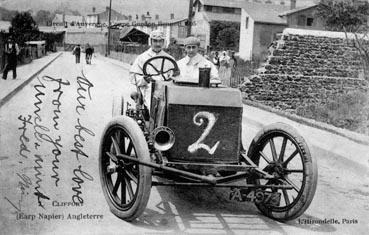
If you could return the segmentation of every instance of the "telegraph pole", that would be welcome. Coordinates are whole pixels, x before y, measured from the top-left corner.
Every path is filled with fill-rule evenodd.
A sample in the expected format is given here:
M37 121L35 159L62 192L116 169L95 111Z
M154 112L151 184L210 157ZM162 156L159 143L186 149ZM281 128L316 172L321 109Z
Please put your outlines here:
M188 22L187 29L187 36L190 36L191 35L192 19L192 14L193 4L193 0L190 0L189 3L188 21L187 24Z
M111 12L112 0L110 0L109 10L108 23L108 40L107 47L107 51L106 55L109 56L110 54L110 35L111 19Z

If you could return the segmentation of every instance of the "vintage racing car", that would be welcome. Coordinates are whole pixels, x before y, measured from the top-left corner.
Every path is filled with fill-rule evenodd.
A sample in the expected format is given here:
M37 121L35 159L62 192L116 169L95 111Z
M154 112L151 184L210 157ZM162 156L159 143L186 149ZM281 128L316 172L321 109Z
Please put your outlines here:
M113 112L116 116L107 125L102 135L99 153L99 164L100 178L104 195L112 213L124 220L131 221L140 216L146 208L152 186L211 187L225 187L230 189L230 199L242 202L249 201L254 202L256 206L264 215L279 221L287 221L297 218L308 208L314 196L317 184L317 162L311 154L305 141L292 127L282 123L272 124L261 129L253 139L247 151L242 147L242 113L243 109L241 94L238 89L216 86L205 82L205 87L175 79L175 81L169 81L164 74L179 71L175 61L167 57L154 57L145 62L143 69L144 77L162 75L165 81L152 81L151 103L149 116L144 105L142 94L139 89L131 95L136 105L124 104L123 97L113 103ZM153 61L163 61L160 70L153 66ZM206 74L199 77L200 84L209 79ZM167 63L171 64L171 68L165 70Z

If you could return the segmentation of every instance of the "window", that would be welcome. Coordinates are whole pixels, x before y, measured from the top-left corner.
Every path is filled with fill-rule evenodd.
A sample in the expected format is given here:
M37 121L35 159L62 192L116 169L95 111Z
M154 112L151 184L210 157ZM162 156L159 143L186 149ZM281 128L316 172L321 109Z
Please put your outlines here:
M249 17L247 17L246 16L245 27L247 30L249 26L248 27L249 21Z
M222 10L223 13L227 13L234 14L235 12L235 8L233 8L223 7Z
M204 7L205 11L210 12L212 12L212 8L214 7L206 5Z
M222 7L213 6L212 8L212 12L219 13L223 12L222 11Z
M304 15L300 15L299 14L298 19L297 25L302 26L306 26L306 16Z
M234 13L240 15L241 15L241 9L240 8L236 8Z
M181 26L179 26L178 31L178 38L185 38L187 35L187 27Z
M306 25L309 26L313 26L314 18L307 18Z

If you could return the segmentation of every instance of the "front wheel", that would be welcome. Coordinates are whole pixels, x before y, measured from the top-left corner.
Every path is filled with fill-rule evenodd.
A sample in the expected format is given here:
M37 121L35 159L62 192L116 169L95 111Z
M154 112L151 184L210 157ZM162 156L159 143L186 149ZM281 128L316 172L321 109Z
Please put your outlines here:
M271 175L275 176L275 179L266 180L264 179L252 179L249 183L264 185L284 185L291 186L293 189L264 189L267 191L280 194L280 205L267 205L260 203L256 204L257 208L265 215L273 219L280 221L286 221L294 219L300 216L309 206L314 196L317 185L317 177L318 173L316 160L310 153L309 149L304 139L292 127L282 123L276 123L263 128L254 138L250 146L248 153L248 157L261 169Z
M112 213L118 217L127 221L131 221L140 216L146 207L150 195L152 175L152 169L130 161L124 160L118 154L126 155L144 161L150 162L150 156L148 146L142 131L134 120L125 116L120 116L111 121L104 130L100 145L99 168L100 176L103 192Z

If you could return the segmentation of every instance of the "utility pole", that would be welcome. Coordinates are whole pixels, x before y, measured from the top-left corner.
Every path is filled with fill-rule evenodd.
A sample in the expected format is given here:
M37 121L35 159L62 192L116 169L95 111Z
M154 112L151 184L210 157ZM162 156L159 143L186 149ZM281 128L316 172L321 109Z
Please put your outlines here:
M111 12L112 0L110 0L109 10L108 23L108 40L107 47L107 51L106 55L109 56L110 54L110 35L111 19Z
M190 36L191 35L192 19L192 14L193 4L193 0L189 0L189 6L188 19L187 32L187 36Z

